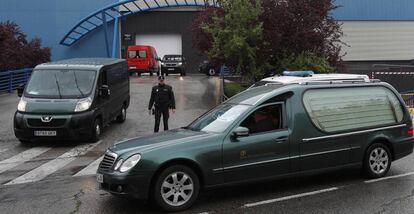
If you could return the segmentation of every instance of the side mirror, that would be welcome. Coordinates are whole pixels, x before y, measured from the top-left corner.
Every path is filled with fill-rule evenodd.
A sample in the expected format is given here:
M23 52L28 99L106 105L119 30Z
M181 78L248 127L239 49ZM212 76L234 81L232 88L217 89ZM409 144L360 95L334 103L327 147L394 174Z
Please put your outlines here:
M245 137L249 136L249 129L245 127L240 127L236 128L233 132L233 136L234 138Z
M108 98L110 95L110 90L108 86L109 85L102 85L100 89L99 90L99 96L103 98Z
M23 84L21 85L20 85L16 88L17 90L18 97L22 97L24 91L25 85Z

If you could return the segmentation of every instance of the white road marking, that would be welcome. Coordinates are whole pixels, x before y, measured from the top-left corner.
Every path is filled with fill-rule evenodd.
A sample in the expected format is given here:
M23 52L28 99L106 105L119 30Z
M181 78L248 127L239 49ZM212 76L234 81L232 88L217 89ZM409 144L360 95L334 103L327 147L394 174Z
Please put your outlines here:
M278 202L293 199L307 196L319 194L327 192L335 191L339 189L338 187L331 187L333 188L323 189L321 190L304 193L294 195L278 198L263 201L252 203L246 204L241 208L248 208L263 205Z
M98 141L97 143L78 146L74 148L63 154L57 158L44 164L13 180L4 185L9 185L27 183L39 181L63 167L75 160L78 156L82 156L92 149L102 141Z
M51 149L52 148L40 147L35 147L37 148L33 148L20 153L14 156L9 158L2 161L0 161L0 173L2 173L19 165L30 160Z
M95 175L100 163L102 160L104 156L102 156L96 160L80 171L74 175L72 176L76 177L80 176Z
M368 180L364 181L364 183L372 183L380 181L392 179L397 178L404 177L412 175L414 175L414 172L410 172L408 173L407 173L391 176L376 179Z

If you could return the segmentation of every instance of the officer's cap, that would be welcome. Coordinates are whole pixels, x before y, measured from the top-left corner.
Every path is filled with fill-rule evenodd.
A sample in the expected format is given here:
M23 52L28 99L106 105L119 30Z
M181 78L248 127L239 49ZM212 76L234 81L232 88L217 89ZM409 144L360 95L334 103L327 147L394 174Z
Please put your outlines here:
M165 77L161 75L161 76L158 77L158 80L165 80Z

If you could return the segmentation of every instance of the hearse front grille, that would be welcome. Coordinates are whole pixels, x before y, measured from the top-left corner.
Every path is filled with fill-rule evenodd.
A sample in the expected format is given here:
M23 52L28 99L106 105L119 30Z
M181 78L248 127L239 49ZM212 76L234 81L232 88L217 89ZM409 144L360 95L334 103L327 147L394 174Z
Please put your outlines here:
M117 156L116 154L109 151L107 151L104 156L104 157L99 166L99 169L103 171L109 171L112 167L114 164L116 160Z

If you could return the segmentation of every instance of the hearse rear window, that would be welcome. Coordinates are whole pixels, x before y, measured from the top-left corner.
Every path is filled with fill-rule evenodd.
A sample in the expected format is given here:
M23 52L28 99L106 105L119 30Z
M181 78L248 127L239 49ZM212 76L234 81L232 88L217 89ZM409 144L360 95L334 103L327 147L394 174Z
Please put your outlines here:
M395 94L385 87L362 87L358 88L319 89L309 90L304 94L303 99L306 110L315 126L326 132L334 132L379 126L384 125L394 124L402 121L403 117L403 110L401 104Z

